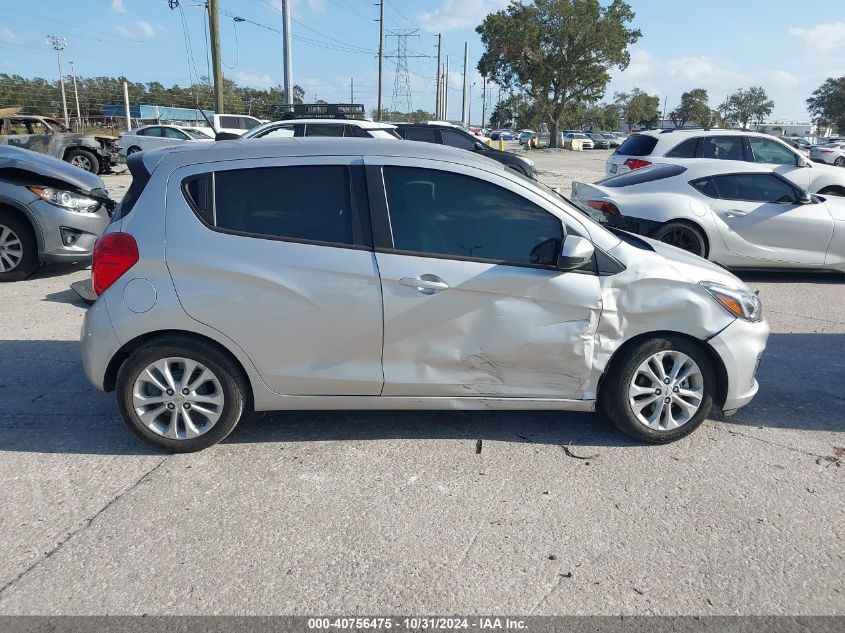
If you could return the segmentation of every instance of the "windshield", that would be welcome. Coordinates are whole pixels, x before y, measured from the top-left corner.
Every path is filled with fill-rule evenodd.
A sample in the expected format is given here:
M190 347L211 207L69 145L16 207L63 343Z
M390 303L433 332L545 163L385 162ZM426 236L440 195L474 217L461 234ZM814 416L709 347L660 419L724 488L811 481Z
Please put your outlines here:
M193 139L208 139L212 137L198 130L191 129L187 128L182 128L182 132L183 131Z

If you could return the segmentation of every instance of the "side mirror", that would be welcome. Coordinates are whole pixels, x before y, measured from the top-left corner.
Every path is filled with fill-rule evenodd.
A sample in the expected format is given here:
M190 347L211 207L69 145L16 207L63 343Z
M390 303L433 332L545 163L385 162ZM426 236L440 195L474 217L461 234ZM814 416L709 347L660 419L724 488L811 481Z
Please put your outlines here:
M557 265L560 270L567 271L576 269L590 262L594 254L595 250L593 244L588 240L580 236L568 235L564 240L562 249L557 261Z
M801 190L799 194L798 200L799 204L810 204L814 202L811 194L806 190Z
M805 157L801 155L798 155L798 159L797 166L802 168L811 166L811 164L809 160Z

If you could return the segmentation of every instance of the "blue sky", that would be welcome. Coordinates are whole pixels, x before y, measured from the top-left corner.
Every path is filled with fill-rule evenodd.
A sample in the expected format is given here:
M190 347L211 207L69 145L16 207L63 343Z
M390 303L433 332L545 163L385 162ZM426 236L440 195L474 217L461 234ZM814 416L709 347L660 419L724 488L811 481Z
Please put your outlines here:
M676 105L682 92L699 86L708 89L713 107L734 89L762 84L776 103L772 120L806 120L805 98L828 77L845 75L845 1L836 0L629 0L644 37L632 48L632 63L625 72L614 71L607 95L636 86L667 98L669 110ZM35 0L25 3L0 0L0 72L52 78L57 74L54 53L44 40L48 32L62 35L69 41L63 59L75 61L78 75L124 75L135 81L187 84L194 73L207 74L204 13L199 0L181 0L182 11L170 9L166 0ZM306 100L348 101L350 78L355 80L355 100L371 108L376 102L378 26L375 0L292 0L294 81L306 89ZM481 80L474 68L482 47L474 28L488 12L504 7L508 0L387 0L386 29L419 29L419 38L409 39L409 49L423 56L409 60L413 106L434 110L435 33L443 33L443 54L451 57L449 118L461 117L461 67L464 41L470 42L470 83L477 82L472 95L473 120L481 117ZM281 29L280 0L220 0L224 75L242 84L263 87L282 82L281 35L270 29ZM385 66L384 102L390 108L396 67L389 59ZM194 60L189 63L180 15L184 14ZM238 15L262 26L248 22L235 23L230 15ZM394 37L387 41L388 53L397 45Z

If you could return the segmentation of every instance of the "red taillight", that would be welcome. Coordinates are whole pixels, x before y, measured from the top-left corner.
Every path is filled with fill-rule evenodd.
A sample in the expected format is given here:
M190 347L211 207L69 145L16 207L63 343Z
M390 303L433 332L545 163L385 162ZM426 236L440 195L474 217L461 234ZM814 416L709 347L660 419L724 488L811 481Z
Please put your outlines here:
M139 259L139 255L136 240L128 233L108 233L103 235L96 241L93 251L92 276L92 284L94 292L99 296L134 265Z
M652 165L651 162L640 159L630 158L624 161L624 165L628 167L632 171Z
M594 200L587 201L587 205L605 214L619 216L621 215L618 208L613 204L606 201Z

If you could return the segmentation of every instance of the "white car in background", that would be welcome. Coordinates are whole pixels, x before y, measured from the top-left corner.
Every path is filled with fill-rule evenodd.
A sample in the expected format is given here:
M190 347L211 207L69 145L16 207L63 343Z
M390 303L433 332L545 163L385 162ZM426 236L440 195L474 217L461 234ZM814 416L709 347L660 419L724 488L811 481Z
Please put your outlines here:
M138 152L161 147L166 147L189 142L210 142L214 139L203 131L197 128L172 125L147 125L121 134L115 144L121 155L126 156Z
M254 128L241 137L245 139L260 138L311 137L343 137L378 138L396 140L402 140L395 131L397 127L392 124L356 119L291 119L280 121L270 122Z
M770 135L739 130L715 129L696 129L680 130L668 129L646 131L632 134L606 162L606 175L612 176L658 164L672 163L677 159L712 159L735 162L729 169L739 171L751 164L767 165L768 169L783 176L802 189L822 195L845 196L845 171L812 162L798 150Z
M594 149L594 142L587 134L578 132L566 132L563 137L564 146L571 143L574 140L580 140L583 149Z
M262 124L262 121L257 118L246 115L222 114L214 114L211 119L216 133L227 133L239 135L243 135L248 131Z
M573 182L573 198L584 211L607 226L644 235L688 251L729 268L804 268L845 272L845 200L835 196L824 197L811 194L765 165L714 160L687 160L673 164L655 165L590 184Z
M822 145L814 146L810 148L809 158L813 161L819 163L831 164L837 167L841 167L845 166L845 142L835 142Z

